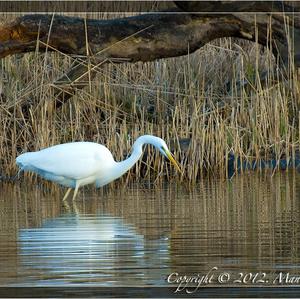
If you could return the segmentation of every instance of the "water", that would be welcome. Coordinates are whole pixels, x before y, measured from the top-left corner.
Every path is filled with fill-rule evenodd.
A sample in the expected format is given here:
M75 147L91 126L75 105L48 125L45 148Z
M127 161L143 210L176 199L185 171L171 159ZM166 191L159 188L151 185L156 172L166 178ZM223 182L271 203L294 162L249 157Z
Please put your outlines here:
M300 276L300 175L295 173L259 174L250 173L235 177L231 180L202 180L197 186L190 188L173 184L152 185L140 184L122 189L98 191L83 189L74 205L70 200L68 206L62 205L61 199L63 194L59 192L48 192L46 187L2 184L0 198L0 286L19 287L104 287L103 290L120 287L128 287L120 292L131 292L139 286L152 291L165 289L152 287L168 287L167 295L171 296L179 284L175 283L170 284L166 279L171 273L182 275L201 277L208 273L214 273L212 281L202 286L201 293L210 296L225 292L219 286L231 288L230 297L245 295L245 287L251 287L251 294L256 295L264 291L262 286L283 287L267 291L284 297L288 289L289 295L295 296L300 294L299 282L279 282L278 274ZM231 276L228 282L220 283L219 278L223 272ZM187 297L186 289L176 293ZM238 282L233 280L244 279L247 274L245 281Z

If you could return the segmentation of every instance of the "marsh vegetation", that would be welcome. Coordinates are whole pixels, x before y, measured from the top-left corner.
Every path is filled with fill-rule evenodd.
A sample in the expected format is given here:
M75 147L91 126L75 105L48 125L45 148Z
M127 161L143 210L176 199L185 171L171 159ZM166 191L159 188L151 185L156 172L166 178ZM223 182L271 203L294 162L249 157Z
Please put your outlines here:
M145 63L111 63L96 68L96 79L88 81L85 89L78 89L71 99L60 106L53 84L78 57L57 52L31 53L6 57L0 61L1 74L0 101L0 140L1 176L10 176L16 173L15 157L24 151L33 151L59 143L84 140L98 142L106 145L112 152L116 160L121 160L128 154L135 139L142 134L152 134L164 138L175 154L185 172L183 177L191 183L201 176L212 175L227 176L228 158L230 154L242 161L251 161L263 159L293 159L299 147L299 84L297 80L297 71L291 62L286 70L280 69L271 51L257 44L232 38L213 41L191 55ZM180 176L167 168L159 155L149 151L146 158L134 168L123 179L137 180L142 169L143 176L155 179L166 174L168 178ZM288 76L282 75L283 70Z

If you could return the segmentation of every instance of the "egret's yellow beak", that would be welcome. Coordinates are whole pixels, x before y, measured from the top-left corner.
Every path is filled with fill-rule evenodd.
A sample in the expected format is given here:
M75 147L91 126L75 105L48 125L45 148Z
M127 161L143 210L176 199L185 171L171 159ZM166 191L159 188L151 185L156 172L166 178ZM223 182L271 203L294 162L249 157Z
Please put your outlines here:
M182 174L182 171L179 166L175 159L174 159L172 155L169 151L165 150L165 152L168 158L174 165L178 171Z

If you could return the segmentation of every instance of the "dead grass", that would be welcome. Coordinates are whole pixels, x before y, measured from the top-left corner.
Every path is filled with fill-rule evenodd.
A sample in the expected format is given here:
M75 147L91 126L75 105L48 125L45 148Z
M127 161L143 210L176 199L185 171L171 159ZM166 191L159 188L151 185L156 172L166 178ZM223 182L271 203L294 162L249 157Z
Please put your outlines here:
M290 72L290 79L275 82L277 68L273 57L268 50L253 43L226 38L207 45L191 55L169 59L164 59L150 63L122 64L108 64L99 69L96 79L90 82L85 89L77 91L73 98L60 108L56 110L53 82L65 72L73 61L72 57L55 53L40 54L39 52L8 57L0 61L1 80L0 117L0 173L9 176L16 172L15 157L22 152L38 150L59 143L82 140L99 142L107 145L117 160L123 159L130 150L135 139L142 134L153 134L164 138L167 143L174 143L173 149L185 172L184 178L193 183L199 176L210 175L227 176L227 157L231 153L243 160L266 159L271 157L277 160L284 156L288 159L292 158L299 146L299 87L295 71ZM125 179L139 178L141 166L145 176L155 179L165 173L170 177L177 174L167 168L159 155L149 155L145 164L139 163ZM187 150L183 151L178 144L181 138L189 138L191 141ZM267 84L260 81L259 74L266 74ZM30 109L25 111L23 107L25 103L30 105ZM240 82L247 82L246 87Z

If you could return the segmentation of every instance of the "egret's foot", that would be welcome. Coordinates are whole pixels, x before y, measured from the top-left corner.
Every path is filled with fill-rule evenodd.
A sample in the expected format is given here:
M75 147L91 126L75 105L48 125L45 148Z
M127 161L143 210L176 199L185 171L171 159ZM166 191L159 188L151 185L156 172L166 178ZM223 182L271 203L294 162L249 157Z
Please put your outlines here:
M64 210L69 214L73 214L78 215L80 214L79 209L77 206L77 205L76 201L72 201L72 205L69 204L68 201L63 201L62 204Z
M70 206L67 201L63 201L62 204L65 209L68 213L71 213L71 209Z
M65 194L63 200L64 203L65 201L70 193L70 192L72 188L69 188Z
M80 213L79 214L79 209L78 209L76 201L73 200L72 202L73 204L73 210L76 216L77 214L77 217Z

